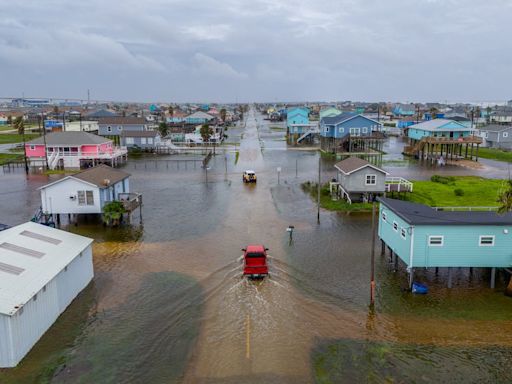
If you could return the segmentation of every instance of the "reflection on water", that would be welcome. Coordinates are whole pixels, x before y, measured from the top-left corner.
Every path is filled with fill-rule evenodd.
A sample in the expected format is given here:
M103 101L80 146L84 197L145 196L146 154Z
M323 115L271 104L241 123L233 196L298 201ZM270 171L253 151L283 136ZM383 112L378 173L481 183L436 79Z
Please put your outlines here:
M312 360L315 370L317 383L448 383L512 383L512 374L508 366L512 355L512 348L494 347L475 348L471 347L441 347L433 345L401 344L390 342L385 343L370 341L340 340L334 341L320 339L312 354Z
M489 289L487 272L459 270L454 277L456 288L448 291L444 271L417 271L417 277L432 287L429 296L414 296L401 290L406 281L404 271L392 272L387 257L377 257L377 303L373 315L368 317L370 258L370 216L366 214L345 214L322 212L320 226L316 221L316 206L300 187L305 180L317 180L318 154L299 150L284 151L285 145L263 120L250 114L236 165L233 151L213 158L206 185L203 169L169 167L146 158L131 160L125 169L132 174L131 189L144 194L143 225L106 228L97 219L83 218L77 226L64 224L64 229L95 238L94 251L95 278L90 288L77 299L17 369L0 371L0 383L41 382L44 376L60 383L91 382L291 383L372 381L393 378L395 382L424 382L435 367L431 382L452 382L462 375L476 381L493 381L493 377L510 378L504 373L512 346L512 304L501 292L503 281L495 292ZM11 225L26 221L40 204L37 188L49 181L44 175L26 178L21 171L0 175L1 221ZM250 243L263 243L270 248L270 278L255 283L241 278L240 249ZM258 184L243 186L240 173L248 167L257 171ZM323 180L334 176L333 159L322 159ZM398 166L391 172L417 172L413 162L410 168ZM295 225L293 242L289 243L286 227ZM421 169L420 176L428 177L437 170ZM394 139L387 151L399 148L400 142ZM400 160L398 153L383 160ZM277 168L281 169L278 185Z

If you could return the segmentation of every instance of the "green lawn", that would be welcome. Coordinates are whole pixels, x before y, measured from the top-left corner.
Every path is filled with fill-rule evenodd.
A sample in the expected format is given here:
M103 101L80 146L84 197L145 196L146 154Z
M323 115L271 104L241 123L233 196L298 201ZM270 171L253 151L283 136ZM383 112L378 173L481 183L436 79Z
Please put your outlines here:
M489 159L503 161L508 162L512 162L512 152L489 148L479 148L479 157Z
M10 161L16 160L23 159L23 155L12 153L0 153L0 165L2 165L7 163Z
M441 177L442 182L424 181L413 181L413 193L407 195L407 200L424 204L431 206L499 206L497 200L500 193L506 186L506 180L494 179L489 179L473 176L458 176L454 177ZM461 190L463 195L457 196L454 190Z
M0 144L17 143L24 141L23 140L23 136L18 134L0 134ZM39 137L39 135L37 134L26 134L25 137L26 141L32 140L33 139Z
M320 196L320 206L325 209L330 211L351 212L370 212L372 208L372 204L364 203L357 203L349 204L344 200L340 200L332 201L329 190L329 184L322 185ZM317 184L308 182L302 184L302 187L305 192L309 193L312 199L316 202L317 200Z

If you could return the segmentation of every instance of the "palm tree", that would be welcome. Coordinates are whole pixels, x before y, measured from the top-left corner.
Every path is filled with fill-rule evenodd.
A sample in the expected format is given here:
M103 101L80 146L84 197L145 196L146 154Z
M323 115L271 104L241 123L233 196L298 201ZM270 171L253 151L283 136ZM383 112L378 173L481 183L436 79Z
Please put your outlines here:
M21 116L17 116L19 117L16 117L13 123L13 128L15 128L18 132L19 136L20 135L24 134L24 124L23 117Z
M164 138L168 135L169 131L169 128L166 122L161 122L158 127L158 130L162 138Z
M168 110L168 112L171 118L173 117L174 113L174 109L172 105L169 105Z
M220 115L221 121L222 119L223 123L225 123L226 117L227 112L225 108L222 108L219 113Z
M205 144L209 141L211 136L213 133L213 131L208 124L205 124L201 126L200 130L200 134L203 140L203 144L204 142Z
M432 107L431 109L430 107L429 113L430 111L431 118L432 120L437 118L438 109L434 107Z

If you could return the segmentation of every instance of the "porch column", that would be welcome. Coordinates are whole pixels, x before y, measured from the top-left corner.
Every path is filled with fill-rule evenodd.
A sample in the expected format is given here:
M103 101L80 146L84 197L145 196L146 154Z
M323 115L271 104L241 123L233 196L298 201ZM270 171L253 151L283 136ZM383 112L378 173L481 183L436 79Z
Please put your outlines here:
M495 288L495 282L496 272L496 268L492 266L491 271L490 284L490 288L493 289Z
M448 269L448 288L452 289L452 269L450 266Z

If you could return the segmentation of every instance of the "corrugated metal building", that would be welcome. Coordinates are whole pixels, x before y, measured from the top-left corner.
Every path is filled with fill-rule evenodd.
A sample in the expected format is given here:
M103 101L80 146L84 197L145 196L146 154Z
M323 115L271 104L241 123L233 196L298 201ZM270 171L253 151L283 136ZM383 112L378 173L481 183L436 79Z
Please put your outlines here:
M13 367L17 365L72 301L88 284L93 279L92 246L93 239L80 236L31 222L0 231L0 367Z

